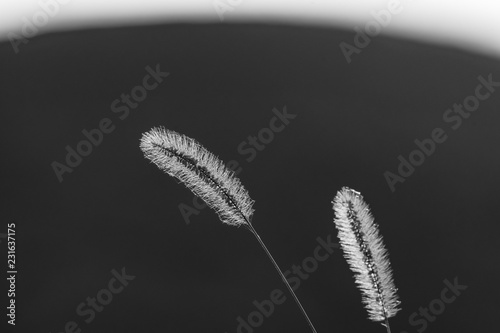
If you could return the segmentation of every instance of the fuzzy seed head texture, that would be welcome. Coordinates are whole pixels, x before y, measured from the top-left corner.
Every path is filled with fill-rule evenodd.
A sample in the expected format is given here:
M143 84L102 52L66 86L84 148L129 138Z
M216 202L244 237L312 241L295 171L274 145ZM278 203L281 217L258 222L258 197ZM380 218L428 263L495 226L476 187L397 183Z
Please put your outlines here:
M387 251L384 245L382 237L367 204L365 203L361 194L344 186L337 194L333 202L333 208L335 212L334 222L338 232L338 237L346 259L355 276L355 281L362 294L362 301L368 313L368 318L373 321L380 322L396 315L399 310L398 306L400 303L392 275L392 271Z
M234 226L249 225L253 212L252 206L254 202L233 171L227 168L221 160L192 138L161 127L156 127L144 133L141 139L140 147L146 158L158 166L161 170L180 181L196 195L205 201L209 207L215 210L222 222Z

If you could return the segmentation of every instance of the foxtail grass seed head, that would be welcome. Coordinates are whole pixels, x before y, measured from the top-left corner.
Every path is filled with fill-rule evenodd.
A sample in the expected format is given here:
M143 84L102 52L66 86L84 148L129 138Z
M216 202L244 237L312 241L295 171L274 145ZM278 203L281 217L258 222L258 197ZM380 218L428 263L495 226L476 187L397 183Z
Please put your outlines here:
M355 276L355 281L362 294L362 300L367 311L369 319L376 322L385 321L389 318L395 316L399 310L398 306L400 303L398 299L397 290L393 281L392 272L387 250L385 248L382 237L379 233L378 226L374 221L368 206L364 201L360 193L344 186L337 194L332 202L335 213L334 223L338 231L338 237L346 259Z
M252 207L254 202L233 171L227 168L221 160L195 140L182 134L161 127L157 127L145 132L141 138L140 147L146 158L150 160L166 173L176 178L195 194L206 202L208 206L215 210L223 223L234 226L249 225L253 211Z
M300 309L313 333L317 333L308 316L284 275L251 223L251 219L253 212L252 206L254 202L239 180L230 169L226 168L222 161L193 139L179 133L159 127L144 133L141 139L140 147L146 157L168 174L176 178L192 191L196 195L203 199L206 203L218 213L220 220L224 223L235 226L246 226L254 235L269 258Z

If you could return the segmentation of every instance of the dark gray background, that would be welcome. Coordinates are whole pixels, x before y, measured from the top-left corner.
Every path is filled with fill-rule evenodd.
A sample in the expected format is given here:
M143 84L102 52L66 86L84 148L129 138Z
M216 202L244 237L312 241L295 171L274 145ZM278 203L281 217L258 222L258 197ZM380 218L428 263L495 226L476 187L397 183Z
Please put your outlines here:
M341 41L353 43L353 32L332 29L260 25L184 25L180 24L57 33L33 38L15 54L7 41L0 45L0 68L2 230L13 220L17 225L18 294L17 332L62 332L66 322L76 320L84 332L236 332L238 316L245 317L255 309L251 301L268 299L271 291L284 286L250 232L221 224L212 210L205 209L187 225L178 210L179 203L191 204L193 194L144 159L138 145L142 133L159 124L195 138L225 161L237 160L244 169L239 176L255 202L253 223L284 271L312 254L318 237L336 236L330 201L343 185L361 191L372 209L388 247L403 308L391 322L393 332L418 332L408 323L411 314L440 296L444 279L455 279L469 288L428 327L425 332L494 331L500 307L498 301L498 214L500 90L496 92L455 132L441 119L445 110L474 92L479 74L500 81L500 61L461 51L378 36L348 65L338 46ZM368 320L342 252L338 250L303 283L297 293L319 332L385 332L383 327ZM435 127L443 127L449 138L392 194L382 174L386 171L396 172L399 154L406 157L415 147L414 140L428 138ZM59 184L50 164L54 161L64 162L66 144L74 148L83 137L80 131L96 128L101 118L110 118L117 128ZM137 277L88 325L75 312L76 306L108 285L112 269L122 269ZM110 109L111 102L142 82L146 67L158 65L171 75L122 121ZM236 149L240 143L269 125L273 108L282 109L285 105L290 113L299 115L250 163ZM308 326L289 297L255 332L308 332ZM2 263L7 248L2 241Z

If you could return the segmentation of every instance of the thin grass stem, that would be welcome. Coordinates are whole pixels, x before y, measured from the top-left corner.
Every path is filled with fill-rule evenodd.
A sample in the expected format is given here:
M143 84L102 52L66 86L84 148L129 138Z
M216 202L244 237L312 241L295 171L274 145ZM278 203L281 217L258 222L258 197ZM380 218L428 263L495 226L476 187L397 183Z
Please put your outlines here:
M317 333L317 332L303 307L300 302L289 283L271 254L250 222L246 225L250 231L251 231L258 241L261 246L264 250L276 269L280 276L283 282L286 286L302 313L311 329L313 333Z
M391 331L388 318L385 319L385 324L387 331L387 333L391 333Z

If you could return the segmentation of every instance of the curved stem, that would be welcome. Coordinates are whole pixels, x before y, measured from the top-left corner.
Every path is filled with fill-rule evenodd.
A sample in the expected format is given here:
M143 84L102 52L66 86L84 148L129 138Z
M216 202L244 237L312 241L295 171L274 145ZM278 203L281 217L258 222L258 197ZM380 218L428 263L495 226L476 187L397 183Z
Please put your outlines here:
M271 261L278 272L282 280L288 289L293 298L301 311L311 329L313 333L317 333L313 325L304 309L301 304L287 280L276 262L273 257L270 253L251 223L248 223L248 228L254 235L258 241L261 246L264 250Z

